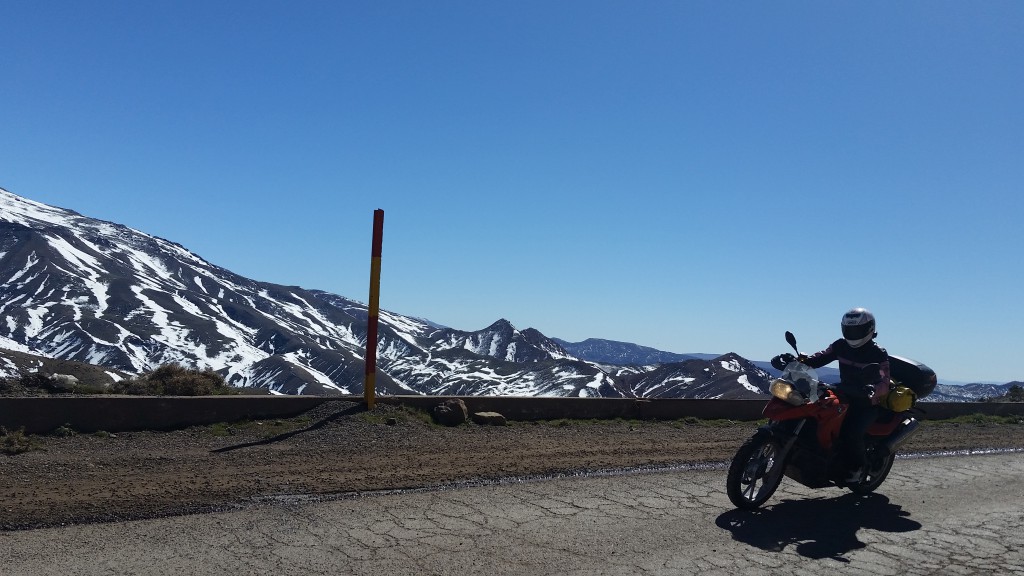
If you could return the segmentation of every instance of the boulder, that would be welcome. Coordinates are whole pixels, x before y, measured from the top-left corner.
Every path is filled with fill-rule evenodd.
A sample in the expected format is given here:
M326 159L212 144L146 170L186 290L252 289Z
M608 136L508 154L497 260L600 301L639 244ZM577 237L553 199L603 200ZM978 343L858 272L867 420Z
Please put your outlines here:
M79 379L73 375L61 374L50 374L50 380L54 389L58 391L72 391L79 383Z
M468 421L468 410L464 402L460 399L449 399L434 408L431 412L435 422L447 426L457 426L463 424Z
M476 424L485 425L506 426L507 422L506 418L501 414L496 412L477 412L472 414L472 419Z

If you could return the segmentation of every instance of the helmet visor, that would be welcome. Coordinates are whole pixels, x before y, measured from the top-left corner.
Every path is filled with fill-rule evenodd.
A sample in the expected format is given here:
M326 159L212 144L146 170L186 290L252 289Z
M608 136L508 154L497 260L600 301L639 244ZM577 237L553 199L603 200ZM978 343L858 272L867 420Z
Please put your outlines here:
M842 333L845 339L851 341L859 341L868 337L873 333L873 323L863 323L865 324L853 325L842 325Z

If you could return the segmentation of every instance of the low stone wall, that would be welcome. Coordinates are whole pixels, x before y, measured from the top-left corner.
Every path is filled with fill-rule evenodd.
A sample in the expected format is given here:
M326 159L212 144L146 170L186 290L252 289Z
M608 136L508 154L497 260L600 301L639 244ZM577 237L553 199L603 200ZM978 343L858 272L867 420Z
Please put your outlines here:
M466 404L470 412L499 412L511 420L523 421L542 420L552 420L564 418L583 419L672 420L687 417L708 419L758 420L766 401L757 400L635 399L536 397L485 397L460 397ZM414 396L378 397L378 403L401 405L428 410L441 403L449 397Z
M0 425L9 430L24 429L26 433L45 433L66 425L79 432L149 430L167 430L223 422L232 422L249 419L285 418L301 414L323 403L325 398L307 396L260 396L160 397L124 397L102 396L18 398L0 398Z
M363 402L362 397L262 396L169 397L124 397L102 396L26 398L0 398L0 425L9 430L24 429L26 433L44 433L66 425L79 432L149 430L166 430L221 422L294 417L326 402L340 401ZM688 417L747 421L758 420L765 402L760 400L623 399L523 397L461 397L471 412L497 412L514 421L581 419L673 420ZM978 413L989 415L1024 415L1024 403L922 403L917 406L924 411L919 417L926 419L942 419ZM378 404L401 405L428 410L450 398L433 396L395 396L377 398Z

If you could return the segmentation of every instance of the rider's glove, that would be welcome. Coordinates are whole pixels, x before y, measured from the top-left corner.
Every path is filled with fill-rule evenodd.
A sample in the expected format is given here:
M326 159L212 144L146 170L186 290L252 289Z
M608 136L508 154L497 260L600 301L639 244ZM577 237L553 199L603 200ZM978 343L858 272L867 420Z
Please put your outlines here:
M797 359L792 354L788 353L783 353L772 358L771 363L772 367L778 370L783 370L785 366Z
M873 395L875 389L874 385L841 385L840 390L842 394L851 399L861 401L870 399Z

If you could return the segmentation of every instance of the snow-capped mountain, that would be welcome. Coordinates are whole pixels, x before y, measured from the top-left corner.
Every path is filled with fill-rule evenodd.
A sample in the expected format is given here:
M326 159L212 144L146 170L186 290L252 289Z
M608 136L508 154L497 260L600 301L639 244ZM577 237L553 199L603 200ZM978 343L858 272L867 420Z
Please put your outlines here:
M770 374L738 355L731 353L710 360L692 359L680 362L648 366L640 370L625 368L618 372L619 379L631 396L646 398L684 398L749 399L759 398L765 395L772 378Z
M940 402L976 402L1004 396L1013 385L1022 385L1019 381L1003 384L988 384L976 383L961 385L938 384L932 394L927 397L925 401Z
M60 365L41 361L32 356L101 366L112 379L144 372L172 362L195 368L216 370L235 386L262 387L281 394L361 394L368 313L365 304L326 292L254 281L207 262L180 245L124 226L35 202L0 189L0 378L16 376L27 368ZM594 339L573 343L547 337L535 329L518 330L504 319L476 332L461 331L387 311L380 311L377 390L382 394L484 395L673 398L762 398L775 371L762 362L752 363L736 355L674 354L628 343ZM1004 395L1011 384L939 386L928 401L967 401ZM822 369L823 380L834 381L836 370Z
M650 365L677 362L682 362L693 359L701 359L708 360L713 359L717 355L703 354L681 354L663 351L631 343L593 338L574 343L554 338L553 340L569 353L581 359L605 364L622 365Z
M169 362L221 372L232 385L267 388L280 394L361 394L368 311L363 303L326 292L267 283L245 278L204 260L181 245L123 226L29 200L0 189L0 348L93 364L130 373L142 373ZM519 330L503 319L476 333L459 331L387 311L380 311L377 389L380 394L490 395L613 397L687 395L688 387L657 381L658 369L673 379L686 372L701 396L737 397L732 390L765 389L760 376L740 371L681 367L670 375L663 367L642 373L581 360L535 329ZM722 364L737 360L723 356Z

